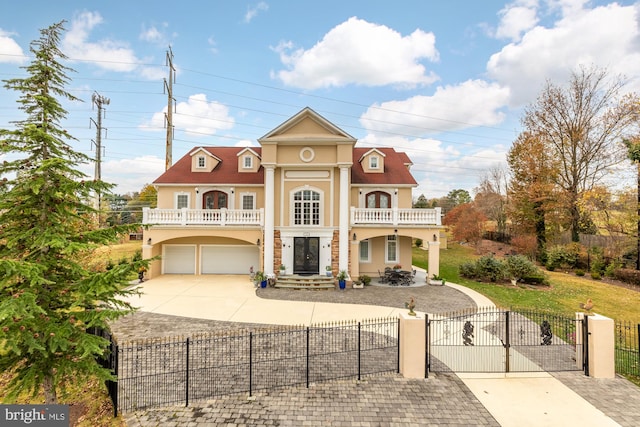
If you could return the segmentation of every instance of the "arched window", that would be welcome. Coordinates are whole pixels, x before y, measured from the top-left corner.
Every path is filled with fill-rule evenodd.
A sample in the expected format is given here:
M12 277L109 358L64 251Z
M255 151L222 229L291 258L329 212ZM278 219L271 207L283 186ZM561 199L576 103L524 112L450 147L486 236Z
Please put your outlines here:
M294 217L294 225L320 225L320 193L312 190L302 190L294 193L294 204L293 209Z
M227 208L228 199L227 194L221 191L215 190L203 194L202 202L203 204L202 209L218 209Z
M380 191L374 191L366 195L366 208L391 208L391 195L388 193Z

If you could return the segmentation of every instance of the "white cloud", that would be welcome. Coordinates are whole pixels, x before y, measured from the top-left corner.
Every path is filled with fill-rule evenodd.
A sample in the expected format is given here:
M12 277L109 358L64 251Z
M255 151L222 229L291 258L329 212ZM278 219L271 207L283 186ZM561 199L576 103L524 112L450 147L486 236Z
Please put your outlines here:
M164 33L168 27L168 23L163 23L160 30L157 26L153 25L150 27L143 26L142 30L139 36L140 39L149 42L156 44L163 45L168 45L168 36Z
M537 12L538 0L519 0L506 6L498 13L501 17L499 25L495 32L495 38L506 38L515 41L520 40L522 33L531 29L538 23Z
M114 160L103 162L102 167L102 180L112 183L117 185L113 192L119 194L140 191L144 185L152 182L160 176L165 170L165 159L150 155L146 155L128 159Z
M262 1L260 2L254 6L249 6L246 15L245 13L244 21L247 23L251 22L258 14L258 13L263 12L268 10L269 8L268 3Z
M438 87L435 93L431 96L418 95L402 101L392 101L373 105L361 116L360 122L369 132L380 133L394 133L404 135L423 135L462 129L477 126L492 126L501 123L504 119L504 113L499 110L506 106L509 101L509 89L494 83L489 83L482 80L469 80L455 86Z
M273 77L282 80L286 85L307 89L313 89L332 86L339 87L351 84L370 86L399 85L412 87L430 84L437 80L437 76L432 72L427 71L421 60L438 61L439 55L435 47L435 35L418 29L406 37L390 28L353 17L329 31L316 45L307 50L301 49L293 50L292 42L284 42L274 49L287 69L272 73Z
M189 134L196 136L207 136L214 135L219 130L225 130L233 128L235 123L234 118L230 116L228 108L224 105L215 101L208 101L205 94L197 94L189 96L187 102L180 102L176 104L176 111L173 115L173 123L177 130L183 130ZM141 129L152 130L159 130L164 128L165 118L167 107L165 107L162 112L158 112L154 114L150 122L142 126Z
M20 64L24 63L27 59L24 52L17 42L11 37L15 34L3 31L1 28L0 31L0 63L15 63Z
M550 29L538 26L525 34L520 42L508 44L499 52L491 56L487 66L488 75L503 85L511 88L513 105L522 105L534 100L547 79L565 81L571 71L581 64L589 66L594 65L608 68L611 72L634 76L640 74L640 52L638 48L638 8L634 6L621 6L615 3L591 9L582 9L584 0L556 2L564 15Z
M109 71L122 72L137 72L144 77L150 78L152 76L156 79L157 73L142 65L142 60L138 58L133 50L129 47L128 43L116 40L105 39L95 42L89 41L91 31L97 26L103 23L103 18L99 13L86 11L75 16L63 38L60 49L72 60L88 61L98 67Z

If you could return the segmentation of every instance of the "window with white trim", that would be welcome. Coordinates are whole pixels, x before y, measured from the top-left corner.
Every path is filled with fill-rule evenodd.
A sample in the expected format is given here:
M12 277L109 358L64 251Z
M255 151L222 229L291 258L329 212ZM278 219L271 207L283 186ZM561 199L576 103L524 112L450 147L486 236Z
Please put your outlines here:
M370 262L370 243L368 239L360 241L359 248L359 261L362 262Z
M243 168L248 169L252 168L253 166L253 157L250 155L245 155L243 158Z
M302 190L295 193L293 199L293 213L294 217L293 221L295 225L320 225L320 214L321 210L320 193L310 190Z
M255 193L244 193L242 194L241 195L241 209L246 210L254 210L255 208Z
M189 206L189 194L186 193L176 194L176 209L188 208Z
M370 156L369 159L369 165L370 169L378 169L379 167L379 157L377 156Z
M206 160L205 156L198 156L197 159L197 167L200 168L205 168L206 166Z
M385 251L386 263L396 263L398 260L398 254L397 235L388 235L386 241L386 249Z

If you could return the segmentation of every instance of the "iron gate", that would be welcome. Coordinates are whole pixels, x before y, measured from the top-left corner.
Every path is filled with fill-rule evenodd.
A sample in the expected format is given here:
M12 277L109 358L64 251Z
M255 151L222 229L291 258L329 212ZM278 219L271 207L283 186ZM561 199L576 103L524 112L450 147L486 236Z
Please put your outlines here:
M521 310L502 310L491 308L458 313L444 316L437 316L427 319L427 371L438 372L450 371L457 372L507 372L568 371L585 369L586 351L588 347L581 337L589 337L585 330L586 322L569 317L541 311Z

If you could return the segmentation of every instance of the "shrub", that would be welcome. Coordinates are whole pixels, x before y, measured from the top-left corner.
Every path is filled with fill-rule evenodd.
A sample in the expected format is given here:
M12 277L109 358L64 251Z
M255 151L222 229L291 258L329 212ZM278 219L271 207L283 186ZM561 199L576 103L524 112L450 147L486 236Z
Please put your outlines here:
M602 276L601 275L599 272L592 271L591 274L591 278L595 280L600 280Z
M581 277L583 277L585 275L585 271L581 269L576 269L575 271L575 275Z
M505 272L509 277L509 278L517 281L526 276L532 276L537 272L538 268L526 257L522 255L513 255L507 257L504 264Z
M418 248L422 247L423 243L423 240L419 238L415 240L415 246Z
M476 271L475 264L476 263L468 261L470 262L465 262L459 266L459 272L462 277L471 278L475 278L476 276Z
M546 251L546 260L545 265L548 270L551 271L564 266L571 268L574 268L578 264L580 251L580 245L575 243L562 246L555 246Z
M546 276L542 270L538 269L537 270L534 274L523 277L521 280L524 283L532 285L549 285L549 281L547 276Z
M604 271L604 275L608 277L615 277L615 270L622 268L623 264L620 260L614 260L607 265Z
M629 269L622 268L614 270L614 278L623 282L636 285L640 285L640 271Z
M482 281L487 281L494 282L503 280L505 277L505 265L499 260L492 255L487 255L478 259L475 266L476 273L476 277Z

